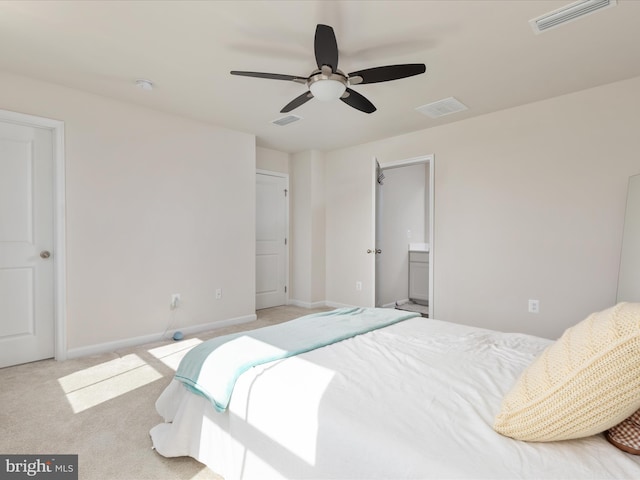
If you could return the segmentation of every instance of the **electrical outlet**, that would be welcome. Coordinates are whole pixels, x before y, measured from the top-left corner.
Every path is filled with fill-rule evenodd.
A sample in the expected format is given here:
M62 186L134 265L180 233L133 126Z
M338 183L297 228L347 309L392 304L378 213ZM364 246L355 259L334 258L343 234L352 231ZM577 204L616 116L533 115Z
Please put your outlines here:
M355 287L356 291L362 291L362 282L360 281L356 281Z
M221 299L222 297L222 291L219 287L218 289L216 289L215 295L216 299Z
M173 309L177 308L179 305L181 301L181 295L179 294L172 294L170 300L170 308Z
M535 313L535 314L539 313L539 300L535 299L529 299L528 304L528 312L531 313Z

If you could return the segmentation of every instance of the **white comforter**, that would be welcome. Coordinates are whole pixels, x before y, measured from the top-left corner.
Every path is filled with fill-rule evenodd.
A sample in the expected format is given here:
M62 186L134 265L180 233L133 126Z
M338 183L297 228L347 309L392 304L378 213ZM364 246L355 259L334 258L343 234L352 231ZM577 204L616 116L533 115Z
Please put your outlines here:
M189 393L183 385L174 380L157 401L157 409L166 421L150 431L155 449L164 456L192 456L229 480L238 478L257 479L284 478L353 479L434 479L453 478L484 479L513 478L556 479L640 479L640 459L617 450L600 435L584 439L551 443L525 443L501 436L491 428L502 398L525 367L550 343L544 339L518 334L506 334L422 318L415 318L307 353L250 369L238 379L228 410L219 414L205 398Z

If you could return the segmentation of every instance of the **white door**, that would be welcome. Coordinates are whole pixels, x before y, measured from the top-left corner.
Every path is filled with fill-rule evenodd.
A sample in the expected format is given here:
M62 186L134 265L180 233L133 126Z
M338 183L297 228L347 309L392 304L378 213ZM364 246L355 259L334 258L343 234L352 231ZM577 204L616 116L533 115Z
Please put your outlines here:
M628 185L628 192L623 233L623 239L618 283L617 302L640 302L640 184L640 174L630 177Z
M377 175L375 189L375 248L376 246L374 276L375 274L375 307L382 307L383 305L381 301L382 283L382 252L387 249L383 242L382 219L382 211L381 207L384 202L383 196L384 192L382 184L383 179L379 176L382 172L381 170L377 170Z
M287 293L286 295L287 235L288 228L287 219L287 196L288 182L287 177L258 173L256 177L256 309L262 309L286 304Z
M0 121L0 367L54 357L54 299L53 232L54 199L53 190L53 135L50 129L23 125Z

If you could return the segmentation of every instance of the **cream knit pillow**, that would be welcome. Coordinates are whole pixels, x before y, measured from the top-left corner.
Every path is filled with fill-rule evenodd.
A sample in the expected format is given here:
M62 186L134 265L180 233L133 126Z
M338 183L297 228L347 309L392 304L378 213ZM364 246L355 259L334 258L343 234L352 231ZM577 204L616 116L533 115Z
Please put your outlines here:
M523 373L511 391L504 397L501 409L496 418L494 427L497 432L516 439L528 441L551 441L584 437L602 432L620 423L640 408L640 303L620 303L614 307L591 315L578 324L566 330L560 339L545 350Z

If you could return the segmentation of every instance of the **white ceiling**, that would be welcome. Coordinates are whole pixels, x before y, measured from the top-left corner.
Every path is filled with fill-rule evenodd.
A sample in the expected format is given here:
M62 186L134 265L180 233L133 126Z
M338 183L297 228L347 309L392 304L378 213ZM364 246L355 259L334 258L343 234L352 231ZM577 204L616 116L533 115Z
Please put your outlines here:
M258 145L291 153L311 149L330 150L431 127L640 75L640 0L618 0L618 5L536 36L527 21L572 2L562 0L299 1L46 1L0 1L0 70L32 77L255 134ZM231 76L230 70L244 70L307 76L316 68L313 47L315 28L319 22L334 27L340 53L339 68L346 73L365 68L402 63L426 63L427 73L398 81L352 87L375 104L378 110L372 114L362 113L339 101L327 104L313 99L292 112L304 120L282 127L270 123L281 116L280 109L306 88L293 82ZM470 110L433 120L417 112L415 107L453 96L467 105ZM155 82L154 91L142 91L133 82L141 77Z

